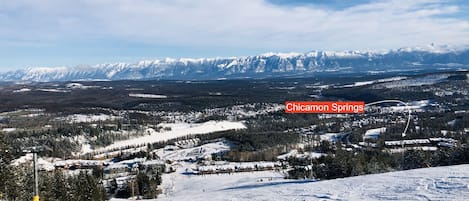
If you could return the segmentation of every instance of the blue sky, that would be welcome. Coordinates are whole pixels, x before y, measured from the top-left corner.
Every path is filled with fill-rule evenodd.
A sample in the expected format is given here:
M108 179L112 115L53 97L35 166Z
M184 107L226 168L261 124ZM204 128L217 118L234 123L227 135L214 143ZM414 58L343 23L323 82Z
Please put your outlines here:
M350 0L174 0L34 0L16 0L0 2L0 71L8 71L27 67L44 66L63 66L88 65L113 62L135 62L145 59L155 59L167 57L217 57L255 55L266 52L305 52L313 50L371 50L392 49L409 46L423 46L431 44L460 46L469 44L469 11L466 0L392 0L386 1Z

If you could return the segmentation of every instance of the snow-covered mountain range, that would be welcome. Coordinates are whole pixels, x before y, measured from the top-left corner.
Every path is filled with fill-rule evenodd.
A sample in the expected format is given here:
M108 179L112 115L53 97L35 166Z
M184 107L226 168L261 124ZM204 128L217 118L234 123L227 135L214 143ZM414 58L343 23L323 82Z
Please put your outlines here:
M469 48L451 49L452 48L431 46L424 48L403 48L395 50L383 51L313 51L305 53L270 53L254 56L223 58L212 58L190 59L183 58L175 59L168 58L159 60L147 61L142 61L135 63L121 63L90 65L84 65L72 67L36 67L7 72L0 74L0 81L36 81L40 82L55 81L88 80L131 80L154 79L204 79L261 78L276 76L311 76L319 74L338 73L379 73L409 71L422 71L460 69L469 69Z

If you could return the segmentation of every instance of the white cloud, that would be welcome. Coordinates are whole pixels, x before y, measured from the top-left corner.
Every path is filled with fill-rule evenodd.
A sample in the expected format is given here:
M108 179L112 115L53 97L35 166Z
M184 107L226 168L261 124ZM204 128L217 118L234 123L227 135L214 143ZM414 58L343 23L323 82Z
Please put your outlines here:
M460 11L458 6L435 0L427 0L407 1L403 0L385 1L360 5L341 10L336 10L308 5L283 6L271 4L263 0L199 0L195 1L185 0L87 0L80 1L46 0L40 1L30 0L0 1L0 38L0 42L20 43L59 44L64 41L110 39L150 44L197 46L211 46L231 48L257 48L283 50L338 49L372 49L395 48L405 46L426 45L431 43L457 45L469 44L469 20L462 18L450 17Z

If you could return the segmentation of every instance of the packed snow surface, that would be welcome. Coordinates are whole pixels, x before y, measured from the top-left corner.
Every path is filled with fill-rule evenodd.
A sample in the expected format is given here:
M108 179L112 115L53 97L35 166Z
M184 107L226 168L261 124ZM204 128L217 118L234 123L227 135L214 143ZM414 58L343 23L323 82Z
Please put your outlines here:
M272 171L211 175L185 175L177 172L163 175L163 193L158 200L206 201L207 200L247 200L251 201L264 200L466 200L469 196L469 165L452 166L429 168L360 176L338 179L321 181L303 180L285 180L281 173Z

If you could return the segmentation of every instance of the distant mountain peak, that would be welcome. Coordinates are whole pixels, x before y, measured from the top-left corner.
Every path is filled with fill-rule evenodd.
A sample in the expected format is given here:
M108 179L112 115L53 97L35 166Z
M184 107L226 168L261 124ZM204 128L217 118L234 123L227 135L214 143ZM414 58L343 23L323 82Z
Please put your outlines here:
M356 50L342 51L312 51L305 53L292 52L288 53L278 53L270 52L255 56L219 58L168 58L153 60L145 60L134 63L115 63L91 65L84 65L72 67L37 67L18 70L0 74L0 81L35 81L39 82L85 80L122 80L159 79L224 79L249 77L254 78L265 78L275 76L314 76L323 74L342 73L366 73L412 71L418 70L427 71L443 69L469 69L469 47L457 48L446 46L439 46L432 44L426 47L401 48L396 50L382 51L360 51Z

